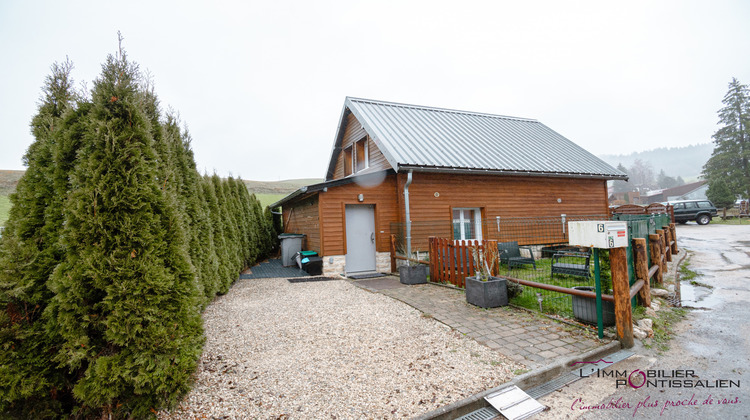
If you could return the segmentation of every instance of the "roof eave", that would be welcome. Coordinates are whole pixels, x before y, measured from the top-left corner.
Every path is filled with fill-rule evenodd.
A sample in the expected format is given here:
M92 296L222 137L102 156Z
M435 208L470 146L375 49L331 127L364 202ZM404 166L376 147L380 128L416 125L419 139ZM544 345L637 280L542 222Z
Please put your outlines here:
M316 192L324 191L329 187L333 187L352 183L364 178L365 179L372 177L377 178L383 173L385 177L396 172L391 169L383 171L371 172L364 174L355 174L342 179L331 180L316 184L312 184L307 186L302 187L276 202L268 206L273 209L281 206L302 196L308 196Z
M385 158L389 165L397 172L399 167L397 160L392 154L390 149L384 145L380 138L380 134L373 129L366 118L365 119L356 105L356 101L368 101L358 98L346 97L345 106L355 117L362 126L365 131L376 145Z
M330 180L334 177L335 168L339 153L341 152L341 145L348 121L346 116L351 112L348 107L347 101L346 99L341 113L339 122L332 149L331 151L329 164L325 179Z
M603 174L579 173L557 172L534 171L518 170L494 169L469 168L441 167L418 165L399 165L399 171L407 171L411 170L419 172L445 173L448 174L468 174L507 175L523 176L546 177L575 178L591 179L614 180L621 180L628 181L627 175Z

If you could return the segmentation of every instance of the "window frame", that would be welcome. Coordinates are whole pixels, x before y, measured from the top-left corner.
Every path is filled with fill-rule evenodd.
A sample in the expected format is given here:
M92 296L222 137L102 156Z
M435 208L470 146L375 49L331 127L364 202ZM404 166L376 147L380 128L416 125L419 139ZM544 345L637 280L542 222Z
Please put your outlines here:
M361 172L369 168L369 151L368 136L364 136L364 137L360 139L353 143L354 149L354 156L355 160L353 165L353 173ZM360 148L362 152L362 160L364 161L364 165L360 168Z
M483 239L482 230L481 213L481 208L477 207L458 207L454 208L451 208L451 218L453 229L452 229L454 238L452 239L461 241L470 240L476 240L480 241ZM465 217L468 212L474 211L473 223L474 229L474 238L466 238L465 225L467 220ZM455 223L459 224L459 238L455 237ZM454 214L455 211L459 211L459 220L455 219Z
M353 171L354 167L354 149L352 144L344 149L343 163L344 169L344 176L346 177L351 175L355 172Z

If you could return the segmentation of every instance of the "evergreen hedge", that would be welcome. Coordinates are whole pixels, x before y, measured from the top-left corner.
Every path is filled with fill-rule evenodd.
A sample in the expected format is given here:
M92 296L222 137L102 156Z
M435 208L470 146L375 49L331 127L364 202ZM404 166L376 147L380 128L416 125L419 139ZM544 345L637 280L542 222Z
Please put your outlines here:
M54 65L45 85L39 109L31 124L35 140L24 157L28 169L11 198L12 206L0 246L0 417L23 418L111 417L116 418L151 418L158 409L173 406L188 389L203 345L200 312L218 293L226 293L241 271L272 251L275 242L273 222L240 180L198 174L187 132L173 115L163 116L151 82L143 79L138 67L122 52L108 57L90 93L79 95L72 87L70 62Z

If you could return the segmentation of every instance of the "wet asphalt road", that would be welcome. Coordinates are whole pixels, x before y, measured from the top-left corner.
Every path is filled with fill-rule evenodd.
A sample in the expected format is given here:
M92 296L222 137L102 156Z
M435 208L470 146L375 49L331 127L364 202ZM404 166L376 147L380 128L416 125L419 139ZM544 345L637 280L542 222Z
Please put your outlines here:
M541 403L551 408L534 419L577 418L590 419L654 418L671 419L750 419L750 222L744 225L736 226L712 224L700 226L693 223L677 226L678 245L687 250L691 268L700 275L694 279L700 284L692 286L688 280L681 283L683 305L691 308L685 320L678 324L669 350L661 354L637 344L633 351L637 354L614 365L612 369L628 375L638 370L642 372L683 377L647 385L636 389L625 384L618 387L614 377L590 377L578 381L541 399ZM688 379L706 385L690 388L684 387ZM637 387L640 383L637 371L632 378ZM589 408L601 404L609 407L604 409ZM676 381L684 386L678 389Z

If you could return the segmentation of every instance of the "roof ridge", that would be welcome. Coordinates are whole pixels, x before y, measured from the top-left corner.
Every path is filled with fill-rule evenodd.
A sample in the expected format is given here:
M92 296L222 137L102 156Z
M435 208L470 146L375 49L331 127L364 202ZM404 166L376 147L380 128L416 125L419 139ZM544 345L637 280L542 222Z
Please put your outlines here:
M445 108L409 104L362 98L346 96L346 100L356 102L370 103L374 104L398 107L403 108L419 109L421 110L459 114L481 116L504 119L540 123L536 119L503 115L469 111Z

